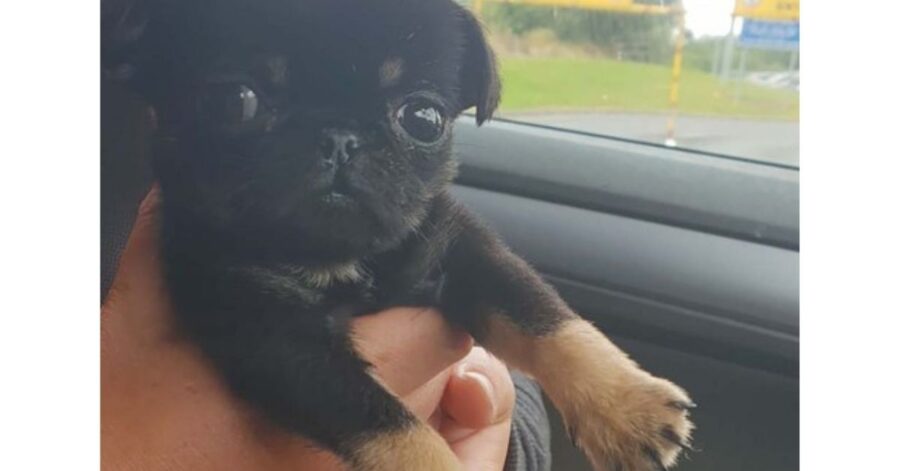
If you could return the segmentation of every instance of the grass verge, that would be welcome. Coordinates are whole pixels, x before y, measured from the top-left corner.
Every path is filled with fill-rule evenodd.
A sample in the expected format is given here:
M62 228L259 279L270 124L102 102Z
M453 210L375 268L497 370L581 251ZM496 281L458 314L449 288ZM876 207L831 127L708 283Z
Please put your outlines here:
M507 57L500 60L504 89L501 110L511 112L554 110L600 110L638 112L659 112L668 110L668 96L672 70L664 66L596 58L529 58ZM685 69L682 76L679 111L686 114L772 119L797 120L799 116L799 93L789 90L771 89L746 83L724 83L713 75L695 70Z

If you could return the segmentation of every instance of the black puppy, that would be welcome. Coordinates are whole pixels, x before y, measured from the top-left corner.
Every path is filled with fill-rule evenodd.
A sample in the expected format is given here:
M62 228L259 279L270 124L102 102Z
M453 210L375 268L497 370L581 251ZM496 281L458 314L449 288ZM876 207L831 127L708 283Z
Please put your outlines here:
M572 312L549 285L446 193L457 168L451 157L452 122L463 110L475 106L479 124L489 118L498 104L499 88L493 56L474 17L451 0L134 0L104 5L104 58L108 73L126 78L152 105L159 120L154 162L163 197L163 252L170 289L183 327L211 358L234 391L280 426L309 438L343 458L353 470L456 470L459 465L443 440L408 411L371 373L366 362L356 353L348 322L352 316L396 305L433 305L510 365L535 377L561 412L573 436L598 469L641 471L670 467L690 438L689 397L677 386L644 372L595 328Z

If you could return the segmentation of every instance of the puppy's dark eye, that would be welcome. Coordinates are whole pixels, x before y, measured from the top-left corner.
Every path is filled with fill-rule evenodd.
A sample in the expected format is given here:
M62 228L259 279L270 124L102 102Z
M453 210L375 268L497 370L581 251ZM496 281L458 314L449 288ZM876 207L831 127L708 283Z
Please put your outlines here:
M415 140L425 143L437 142L444 133L445 119L442 108L432 101L425 98L417 97L408 100L397 109L397 122L404 131Z
M215 83L207 86L199 101L199 110L203 118L213 125L230 127L252 122L260 116L265 113L266 109L264 104L253 89L243 84L237 83Z

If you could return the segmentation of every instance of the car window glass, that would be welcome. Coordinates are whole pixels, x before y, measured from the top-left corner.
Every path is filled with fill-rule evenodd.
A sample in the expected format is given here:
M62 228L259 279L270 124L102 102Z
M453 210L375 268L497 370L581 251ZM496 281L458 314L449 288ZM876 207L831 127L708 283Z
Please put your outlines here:
M799 166L799 0L469 0L461 2L473 9L485 25L498 58L503 85L503 97L497 115L502 118L792 166Z

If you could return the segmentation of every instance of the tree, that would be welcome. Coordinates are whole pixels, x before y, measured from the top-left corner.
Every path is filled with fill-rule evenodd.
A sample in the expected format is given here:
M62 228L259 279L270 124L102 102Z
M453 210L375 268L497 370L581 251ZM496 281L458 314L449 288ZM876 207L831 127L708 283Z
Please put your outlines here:
M641 15L612 12L511 4L488 4L484 10L485 20L490 26L510 31L514 34L521 35L536 29L545 28L553 31L560 40L576 43L589 43L597 46L611 55L620 58L650 62L664 63L671 60L673 35L675 26L675 18L665 15ZM660 0L647 0L657 4Z

